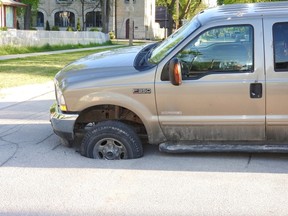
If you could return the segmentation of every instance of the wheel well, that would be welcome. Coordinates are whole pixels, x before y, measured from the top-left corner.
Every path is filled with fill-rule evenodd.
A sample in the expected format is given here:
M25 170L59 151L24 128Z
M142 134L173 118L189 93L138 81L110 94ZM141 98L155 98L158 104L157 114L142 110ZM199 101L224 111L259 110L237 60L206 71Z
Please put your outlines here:
M99 105L101 106L97 106L89 108L81 112L76 122L75 127L75 131L77 132L86 133L87 129L89 129L89 126L92 126L100 122L108 120L117 120L132 126L140 138L147 139L147 132L143 123L139 116L130 110L123 107L112 105Z

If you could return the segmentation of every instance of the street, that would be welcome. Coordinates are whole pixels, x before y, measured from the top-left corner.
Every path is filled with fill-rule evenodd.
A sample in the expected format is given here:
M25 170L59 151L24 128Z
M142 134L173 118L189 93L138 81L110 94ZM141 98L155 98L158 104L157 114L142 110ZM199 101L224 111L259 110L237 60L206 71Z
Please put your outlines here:
M144 157L134 160L110 161L95 160L83 157L77 151L77 145L71 148L61 145L57 136L53 133L49 120L49 108L54 100L54 88L52 83L23 88L19 87L16 91L0 92L0 215L110 215L170 215L246 215L288 215L288 154L241 154L237 153L223 154L166 154L158 151L158 146L144 145Z

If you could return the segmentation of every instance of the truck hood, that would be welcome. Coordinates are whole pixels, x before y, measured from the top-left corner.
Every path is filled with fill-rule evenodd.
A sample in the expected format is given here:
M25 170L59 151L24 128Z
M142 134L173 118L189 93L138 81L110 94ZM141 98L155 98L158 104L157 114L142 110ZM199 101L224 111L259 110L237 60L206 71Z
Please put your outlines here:
M108 78L113 78L130 74L135 73L139 73L139 71L134 68L133 63L135 58L137 54L144 46L137 46L135 47L121 48L94 54L87 56L76 61L68 65L61 70L55 77L59 84L65 82L65 84L70 84L75 82L79 82L87 80L103 79Z

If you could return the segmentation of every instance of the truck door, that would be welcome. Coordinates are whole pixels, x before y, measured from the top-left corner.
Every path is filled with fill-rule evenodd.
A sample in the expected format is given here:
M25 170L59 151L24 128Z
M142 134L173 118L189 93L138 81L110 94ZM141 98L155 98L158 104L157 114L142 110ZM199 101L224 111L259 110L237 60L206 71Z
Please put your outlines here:
M230 25L219 23L198 29L190 39L186 39L181 48L168 56L163 64L158 66L156 79L156 97L159 119L162 129L168 140L230 140L234 141L245 140L265 140L265 87L262 19L256 20L257 19L243 23L235 21L228 24ZM182 84L178 86L171 85L168 75L168 69L169 61L174 58L181 60Z
M267 87L266 85L267 103L267 139L269 140L284 141L288 141L288 18L286 17L277 17L273 18L265 18L264 21L265 46L265 60Z

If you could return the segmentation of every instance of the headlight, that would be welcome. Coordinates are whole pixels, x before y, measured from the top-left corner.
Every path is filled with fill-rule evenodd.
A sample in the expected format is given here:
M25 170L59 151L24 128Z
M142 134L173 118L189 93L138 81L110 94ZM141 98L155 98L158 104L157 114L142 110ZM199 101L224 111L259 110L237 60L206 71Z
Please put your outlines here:
M67 108L63 94L61 90L58 85L58 83L55 83L55 91L57 103L58 104L61 111L67 111Z

